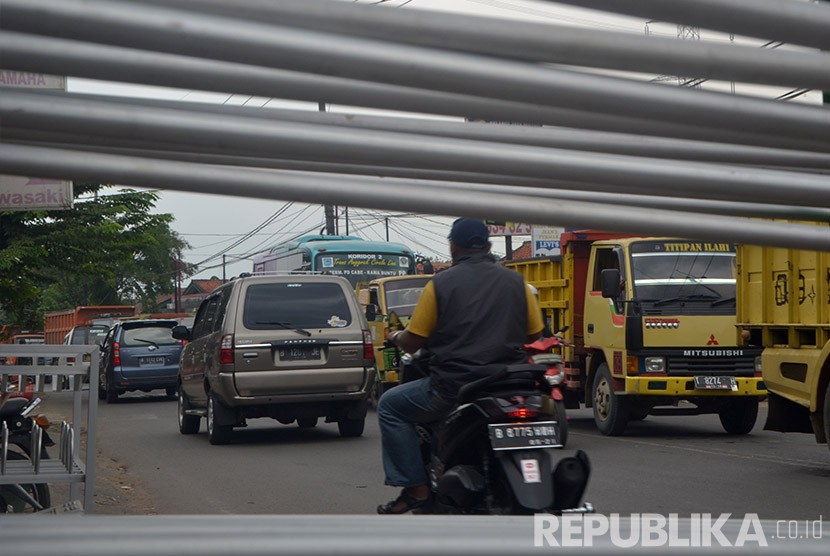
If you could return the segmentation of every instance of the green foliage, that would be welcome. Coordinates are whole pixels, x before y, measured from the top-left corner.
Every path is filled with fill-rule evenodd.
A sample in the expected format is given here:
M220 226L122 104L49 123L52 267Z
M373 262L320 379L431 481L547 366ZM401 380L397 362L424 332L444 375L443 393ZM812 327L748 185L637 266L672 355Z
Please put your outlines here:
M170 228L173 217L168 214L150 214L158 198L157 193L125 189L99 196L102 186L94 184L75 184L75 205L73 210L12 213L0 213L0 303L7 319L21 325L41 327L43 312L85 305L124 304L142 303L149 310L154 309L156 296L173 292L175 261L179 252L187 246Z

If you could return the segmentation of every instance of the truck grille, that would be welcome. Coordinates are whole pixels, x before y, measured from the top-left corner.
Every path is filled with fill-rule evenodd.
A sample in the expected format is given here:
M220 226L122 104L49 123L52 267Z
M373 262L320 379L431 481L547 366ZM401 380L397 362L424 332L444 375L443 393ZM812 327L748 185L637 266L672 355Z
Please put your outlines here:
M701 357L669 356L667 360L669 376L687 376L704 375L713 376L717 375L736 376L755 376L754 356L728 357Z

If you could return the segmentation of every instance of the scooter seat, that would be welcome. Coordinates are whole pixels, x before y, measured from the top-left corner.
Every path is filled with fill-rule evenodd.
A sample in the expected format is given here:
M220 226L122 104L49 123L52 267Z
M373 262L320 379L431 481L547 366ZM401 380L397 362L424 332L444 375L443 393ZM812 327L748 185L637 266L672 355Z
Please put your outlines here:
M22 410L30 403L26 398L18 397L7 399L0 409L0 420L2 420L19 415Z

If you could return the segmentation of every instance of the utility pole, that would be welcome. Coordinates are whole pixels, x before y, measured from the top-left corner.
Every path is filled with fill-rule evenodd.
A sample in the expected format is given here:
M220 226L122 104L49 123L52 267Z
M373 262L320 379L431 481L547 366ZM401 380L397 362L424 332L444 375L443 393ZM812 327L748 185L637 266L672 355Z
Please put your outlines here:
M226 256L224 253L222 256L222 277L223 283L226 282Z
M388 215L385 219L385 224L386 240L388 243L389 239L389 218Z
M335 235L335 226L334 207L331 205L328 204L324 205L325 223L326 235ZM318 110L321 112L326 112L326 107L324 102L318 102Z

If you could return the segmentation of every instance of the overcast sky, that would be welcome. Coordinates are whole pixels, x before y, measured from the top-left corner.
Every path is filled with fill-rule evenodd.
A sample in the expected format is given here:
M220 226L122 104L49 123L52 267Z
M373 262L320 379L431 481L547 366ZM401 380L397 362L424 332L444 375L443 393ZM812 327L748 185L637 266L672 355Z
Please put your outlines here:
M304 230L316 232L324 225L323 207L295 204L288 206L283 202L177 192L162 192L156 212L173 214L175 220L173 227L193 248L183 254L188 263L204 263L195 277L223 276L221 253L226 250L226 275L230 277L251 270L250 254L269 247ZM673 37L677 35L676 25L616 16L540 1L501 0L390 0L386 4L404 9L428 9L452 11L491 17L529 20L643 34L647 31L652 34ZM174 100L317 110L316 104L240 95L230 96L216 93L116 84L69 78L68 91L170 99ZM408 217L404 215L394 215L389 219L389 239L407 244L414 250L428 256L448 258L445 236L451 219L444 217ZM370 211L352 207L350 211L349 232L372 240L385 239L388 212ZM729 42L729 36L701 31L702 40ZM328 106L329 111L348 112L361 110L340 106ZM810 93L800 101L820 102L818 93ZM254 231L281 210L280 216L260 230ZM494 251L505 252L502 241L494 241ZM345 219L342 214L339 220L340 233L345 233ZM361 0L362 4L375 4L378 0ZM779 91L767 91L763 96L775 96ZM721 89L729 84L720 84Z

